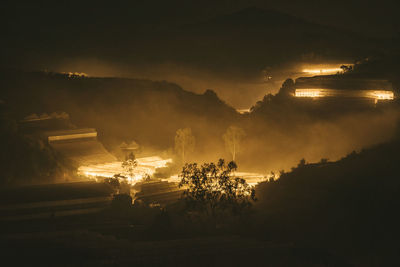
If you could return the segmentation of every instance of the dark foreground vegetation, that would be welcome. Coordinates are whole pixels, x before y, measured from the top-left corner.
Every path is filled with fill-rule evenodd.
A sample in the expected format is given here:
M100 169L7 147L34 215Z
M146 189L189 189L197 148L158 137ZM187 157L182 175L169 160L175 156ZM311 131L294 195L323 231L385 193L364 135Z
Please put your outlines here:
M1 221L2 252L17 263L24 262L66 266L73 265L175 265L200 266L207 264L214 266L226 266L250 264L269 266L396 266L398 262L399 217L396 210L400 202L399 195L400 186L398 169L399 161L397 156L400 145L400 141L396 140L351 154L336 162L323 161L311 165L302 160L292 171L281 174L279 179L260 183L255 189L255 199L241 180L233 180L227 176L236 166L221 162L214 165L187 165L181 174L183 184L190 185L180 201L164 206L152 205L136 202L132 205L132 198L118 194L108 208L99 213L69 217L55 217L43 220L12 222ZM229 195L209 189L215 187L215 182L234 194Z

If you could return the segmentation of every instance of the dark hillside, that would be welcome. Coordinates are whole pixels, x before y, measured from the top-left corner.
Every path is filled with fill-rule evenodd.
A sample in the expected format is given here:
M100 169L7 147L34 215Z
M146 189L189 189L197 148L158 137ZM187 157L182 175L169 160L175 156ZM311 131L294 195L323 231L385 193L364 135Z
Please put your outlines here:
M71 174L74 174L76 170L74 164L63 156L58 153L50 146L39 137L31 135L26 135L20 128L12 113L4 103L0 102L0 168L1 172L0 179L0 187L13 184L46 183L58 181L64 181L69 178Z
M393 261L397 255L400 217L396 211L400 203L399 156L400 141L396 140L358 153L352 153L337 162L323 162L316 164L307 164L301 163L289 173L283 173L278 181L258 184L257 193L259 200L257 207L265 222L265 234L274 238L293 241L314 246L326 247L346 256L356 258L363 265L376 261L381 263Z
M2 71L0 77L1 99L15 109L16 116L20 119L32 113L48 113L64 111L71 115L72 122L79 127L95 127L101 135L100 138L108 145L124 141L135 140L141 144L165 149L172 145L176 130L185 127L192 127L195 135L205 137L198 140L206 139L214 134L221 136L223 132L238 115L235 110L220 100L214 92L208 91L201 95L185 91L177 85L166 82L155 82L144 80L109 78L68 77L67 75L36 72L32 73L13 71Z

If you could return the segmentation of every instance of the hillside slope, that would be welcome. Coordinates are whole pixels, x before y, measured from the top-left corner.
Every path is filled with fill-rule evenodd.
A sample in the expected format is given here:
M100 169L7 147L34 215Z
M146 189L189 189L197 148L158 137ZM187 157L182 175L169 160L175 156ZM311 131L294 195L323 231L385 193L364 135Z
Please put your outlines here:
M307 164L301 163L289 173L285 173L276 182L266 182L258 185L257 194L259 201L256 205L267 225L264 225L265 233L278 239L285 239L320 247L327 247L347 257L357 258L359 266L364 266L371 261L386 265L390 263L397 257L400 219L396 211L400 203L399 157L400 139L392 142L376 146L358 153L352 153L337 162L322 162L318 164Z
M13 108L16 115L19 119L33 113L48 113L65 111L71 115L72 122L79 127L92 127L98 130L100 139L108 145L117 145L123 141L135 140L142 145L149 145L156 148L166 149L173 145L176 130L180 128L191 127L199 140L206 140L216 135L221 136L223 132L238 115L235 110L220 100L214 92L208 91L201 95L185 91L177 85L166 82L155 82L144 80L109 78L73 78L66 75L36 72L2 71L0 75L0 87L3 88L0 98Z

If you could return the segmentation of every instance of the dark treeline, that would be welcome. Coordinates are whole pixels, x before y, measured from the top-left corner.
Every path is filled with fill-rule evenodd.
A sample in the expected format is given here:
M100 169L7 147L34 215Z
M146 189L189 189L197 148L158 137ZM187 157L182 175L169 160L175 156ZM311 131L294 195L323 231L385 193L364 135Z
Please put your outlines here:
M361 60L357 60L354 65L354 66L347 70L346 70L345 74L350 75L361 77L375 78L382 79L386 79L392 82L394 88L397 95L399 94L400 86L400 80L399 76L400 72L400 52L397 50L391 53L389 52L365 58Z

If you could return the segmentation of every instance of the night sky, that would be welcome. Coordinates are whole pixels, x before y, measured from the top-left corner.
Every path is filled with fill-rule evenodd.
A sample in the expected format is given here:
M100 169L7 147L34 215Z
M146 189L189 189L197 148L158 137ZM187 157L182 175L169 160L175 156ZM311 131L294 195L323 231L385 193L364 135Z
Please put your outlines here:
M305 18L313 22L329 25L352 30L373 36L384 37L390 37L397 34L400 30L400 25L396 16L398 12L398 1L393 0L371 1L355 0L351 1L339 0L335 1L325 0L305 0L301 1L287 0L264 1L260 0L192 1L175 0L171 1L109 1L105 2L97 1L85 2L34 1L8 1L2 3L2 16L7 24L31 24L45 19L50 24L68 24L81 17L92 18L101 17L105 20L118 20L125 16L129 16L132 23L145 22L178 23L206 19L226 13L233 12L251 6L281 11L297 17ZM90 24L90 18L85 22Z

